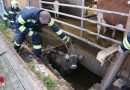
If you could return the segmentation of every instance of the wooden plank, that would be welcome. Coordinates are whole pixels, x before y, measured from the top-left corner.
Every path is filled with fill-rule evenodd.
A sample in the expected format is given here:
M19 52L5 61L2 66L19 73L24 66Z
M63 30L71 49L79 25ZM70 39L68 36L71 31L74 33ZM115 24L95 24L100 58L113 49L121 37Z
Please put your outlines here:
M115 45L115 44L99 52L98 53L96 58L101 64L102 65L106 62L111 55L118 51L118 45Z

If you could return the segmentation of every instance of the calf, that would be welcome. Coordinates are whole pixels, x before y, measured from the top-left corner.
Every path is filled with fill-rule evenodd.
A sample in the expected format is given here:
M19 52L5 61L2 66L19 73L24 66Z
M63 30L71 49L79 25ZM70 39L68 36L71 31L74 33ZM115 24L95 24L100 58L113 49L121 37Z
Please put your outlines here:
M54 5L54 11L59 12L59 5L55 4ZM59 17L58 13L55 13L55 18L58 18ZM59 1L57 0L55 0L54 3L59 3Z
M77 68L77 64L79 61L80 60L84 57L81 55L69 55L57 50L54 51L52 51L47 54L47 57L49 61L52 65L54 67L62 74L64 75L64 74L68 75L72 73L72 71L73 71Z
M127 4L128 0L98 0L97 7L99 9L107 10L112 11L120 12L124 13L128 13L129 11L130 5ZM113 14L109 14L100 12L97 13L97 18L99 23L106 23L112 25L122 28L126 28L126 24L127 20L128 17L117 15ZM98 32L99 33L100 33L101 25L100 24L97 26ZM113 38L115 35L115 29L112 35ZM105 27L104 34L106 32L106 28Z

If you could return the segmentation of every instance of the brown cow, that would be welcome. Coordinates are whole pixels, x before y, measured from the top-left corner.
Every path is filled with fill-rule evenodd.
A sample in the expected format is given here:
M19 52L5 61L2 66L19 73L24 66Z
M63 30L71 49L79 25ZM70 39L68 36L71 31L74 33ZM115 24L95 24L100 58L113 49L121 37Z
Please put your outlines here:
M97 8L100 9L119 12L125 13L128 13L130 8L130 5L127 4L128 0L98 0ZM98 12L97 15L98 22L103 23L105 23L116 26L121 26L119 27L125 28L126 26L127 19L128 17L117 15L113 14L109 14L105 13L104 14L100 12ZM97 25L98 33L100 33L101 25ZM112 35L113 38L115 35L115 29ZM104 34L106 32L106 28L105 27Z

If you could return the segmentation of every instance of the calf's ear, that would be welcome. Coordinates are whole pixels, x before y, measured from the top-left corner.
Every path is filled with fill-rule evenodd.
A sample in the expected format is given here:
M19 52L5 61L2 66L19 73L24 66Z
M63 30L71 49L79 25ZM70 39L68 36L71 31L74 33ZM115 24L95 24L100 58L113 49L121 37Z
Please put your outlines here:
M84 56L82 55L78 55L78 59L81 60L85 59L84 58Z

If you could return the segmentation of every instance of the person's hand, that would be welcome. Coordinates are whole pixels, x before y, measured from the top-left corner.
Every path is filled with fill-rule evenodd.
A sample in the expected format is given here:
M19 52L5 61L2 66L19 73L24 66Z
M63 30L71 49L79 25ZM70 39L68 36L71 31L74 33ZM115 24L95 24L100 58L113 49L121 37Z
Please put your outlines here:
M64 39L64 43L70 43L71 39L70 41L70 37L67 36L65 40Z

